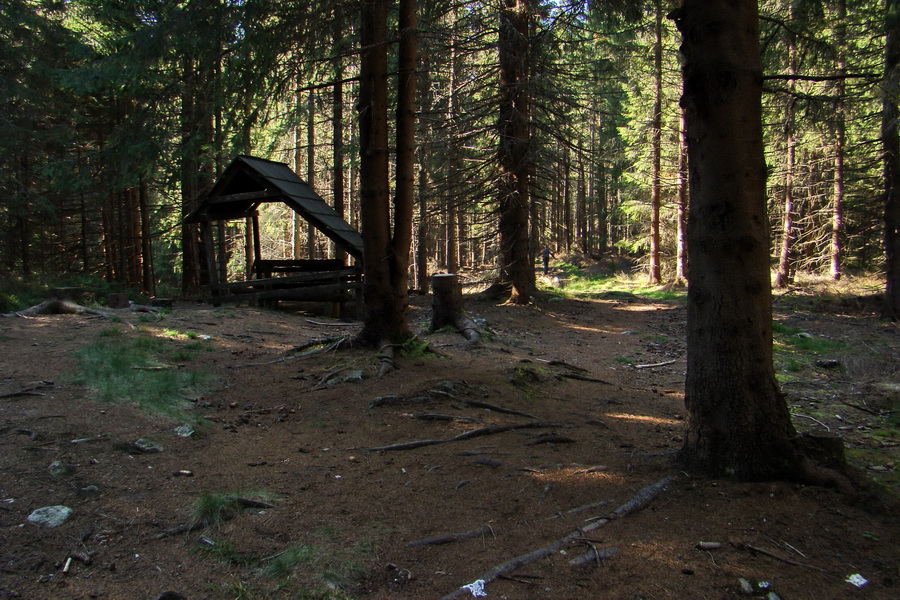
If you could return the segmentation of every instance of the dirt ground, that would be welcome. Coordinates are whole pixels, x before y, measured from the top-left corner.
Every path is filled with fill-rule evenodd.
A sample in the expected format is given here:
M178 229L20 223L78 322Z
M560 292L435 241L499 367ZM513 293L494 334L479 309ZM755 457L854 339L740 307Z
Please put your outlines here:
M0 319L0 598L44 599L273 598L344 599L438 599L481 578L493 567L573 535L554 552L484 586L487 599L739 599L743 577L760 597L771 591L784 600L900 597L900 527L897 516L877 501L844 497L834 490L788 483L742 483L689 477L673 461L684 425L685 305L619 294L595 299L544 301L523 308L467 299L468 311L493 334L477 346L450 332L427 334L430 298L415 298L411 322L439 355L398 358L399 369L378 379L379 359L370 351L351 350L280 360L290 349L309 340L356 333L358 326L307 314L180 303L160 322L135 313L118 320L68 315ZM850 342L852 350L837 358L842 365L797 376L783 385L800 430L827 428L842 434L858 468L888 488L895 484L899 441L876 414L898 405L898 328L879 321L868 306L838 302L779 312L778 321L817 336ZM133 406L101 403L89 388L75 385L76 350L96 341L112 327L125 337L169 336L175 343L206 342L182 368L208 370L217 378L212 390L192 400L200 421L189 438L175 433L179 422L142 412ZM208 491L271 503L242 507L220 524L178 533L172 529L190 521L194 505ZM71 519L55 529L27 521L33 510L55 504L73 508ZM419 440L447 440L469 431L501 425L519 426L444 443L394 450L372 449ZM644 488L673 476L640 510L615 512ZM409 545L429 537L475 531L474 536L441 544ZM595 548L606 556L576 567L569 562ZM162 450L142 453L133 443L148 439ZM859 588L846 580L855 574L868 582Z

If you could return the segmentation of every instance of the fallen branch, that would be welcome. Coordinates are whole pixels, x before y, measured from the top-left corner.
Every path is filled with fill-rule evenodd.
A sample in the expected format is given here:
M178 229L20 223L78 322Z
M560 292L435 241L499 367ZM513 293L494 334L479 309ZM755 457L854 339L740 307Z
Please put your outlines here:
M892 414L897 411L891 410L883 411L879 411L871 409L865 406L861 406L842 400L840 400L841 403L847 406L866 413L881 417L884 416L888 416Z
M44 396L46 395L38 392L32 391L35 388L13 392L8 393L0 394L0 399L5 398L9 398L27 396Z
M477 529L462 533L444 534L406 543L406 547L413 547L429 545L439 545L482 536L489 533L493 535L493 529L489 526L484 526Z
M526 554L521 555L494 567L477 579L483 580L485 586L500 577L506 575L522 566L535 562L557 552L576 539L585 537L585 534L615 519L620 518L643 507L653 499L668 485L676 479L675 475L663 479L642 489L630 500L613 511L609 516L594 521L569 534L553 543ZM445 596L440 600L451 600L469 593L468 587L461 587Z
M795 561L758 547L747 544L739 543L734 543L732 544L735 548L761 554L790 565L808 568L821 572L828 572L826 569Z
M304 344L292 348L284 352L281 357L268 361L253 363L244 363L232 366L233 369L258 366L265 366L279 363L294 359L311 356L316 354L328 352L339 348L344 344L350 344L350 338L344 337L328 338L312 340ZM317 348L308 352L303 352L311 348Z
M559 424L545 423L525 423L527 424L504 425L487 427L473 430L463 433L451 438L443 439L422 440L400 443L381 447L365 448L364 450L371 452L406 450L427 446L466 440L487 435L490 435L519 429L540 428L557 427Z
M669 360L657 363L647 364L633 365L637 369L646 369L653 368L670 365L675 363L677 361L674 359Z
M602 560L610 557L619 552L619 548L612 547L600 549L591 546L591 550L569 561L570 566L580 566L592 562L598 563Z

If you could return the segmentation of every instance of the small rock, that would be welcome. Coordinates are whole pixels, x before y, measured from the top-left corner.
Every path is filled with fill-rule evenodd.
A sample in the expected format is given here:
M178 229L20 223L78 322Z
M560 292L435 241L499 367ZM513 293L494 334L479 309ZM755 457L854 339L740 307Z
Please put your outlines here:
M86 497L94 497L99 496L100 490L98 486L91 484L79 488L77 492L79 496Z
M717 549L721 548L722 544L718 542L707 542L701 541L697 546L698 549L706 550L710 550Z
M815 365L821 368L828 369L834 369L839 367L842 365L841 361L834 359L820 359L815 361Z
M134 450L140 453L158 453L163 451L162 447L147 440L143 438L136 440L133 444Z
M57 527L63 524L69 519L73 512L71 508L61 505L44 507L34 510L27 518L28 521L35 524L50 527Z
M60 461L54 461L49 465L48 469L51 475L58 477L68 476L73 474L74 470L73 468L64 464Z
M194 428L189 424L183 424L175 428L175 432L177 436L182 437L191 437L195 432Z

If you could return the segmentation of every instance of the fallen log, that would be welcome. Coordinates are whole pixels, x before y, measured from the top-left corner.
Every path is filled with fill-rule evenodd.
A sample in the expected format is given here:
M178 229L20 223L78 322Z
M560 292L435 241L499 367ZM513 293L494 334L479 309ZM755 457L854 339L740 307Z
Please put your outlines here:
M144 305L132 304L124 308L117 308L97 309L86 307L65 299L57 298L50 298L37 305L18 311L2 314L3 317L29 317L37 315L54 314L67 314L99 316L109 318L123 312L138 312L159 313L159 308Z
M521 567L551 555L562 549L568 544L580 538L584 538L585 534L606 524L615 519L620 518L645 506L665 489L677 476L669 476L655 483L642 488L633 498L613 511L609 516L597 519L556 541L548 545L528 553L513 558L490 569L480 577L475 580L485 586L500 577L504 576ZM470 593L470 587L463 586L445 596L440 600L451 600Z

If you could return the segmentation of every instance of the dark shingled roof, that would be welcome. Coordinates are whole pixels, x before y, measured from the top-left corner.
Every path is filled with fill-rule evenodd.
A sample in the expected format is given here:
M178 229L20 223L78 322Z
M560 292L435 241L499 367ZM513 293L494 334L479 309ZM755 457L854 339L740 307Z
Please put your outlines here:
M195 210L187 218L188 222L231 220L253 216L260 204L267 202L283 202L330 239L338 246L356 258L362 259L363 243L360 234L331 207L305 182L298 177L287 164L241 155L233 160Z

